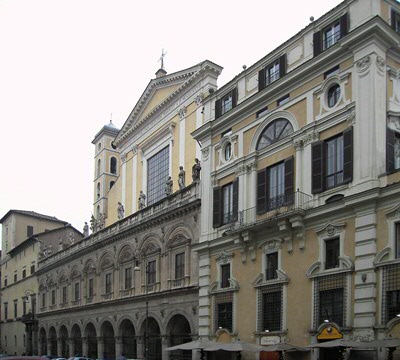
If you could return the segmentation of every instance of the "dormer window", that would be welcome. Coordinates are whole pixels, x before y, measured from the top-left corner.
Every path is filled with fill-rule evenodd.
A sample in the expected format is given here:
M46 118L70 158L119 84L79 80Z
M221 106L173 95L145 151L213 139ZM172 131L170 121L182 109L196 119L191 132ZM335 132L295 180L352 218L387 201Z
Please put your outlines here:
M269 85L276 81L282 77L286 74L286 54L283 54L282 56L270 63L265 67L259 71L259 78L258 76L259 84L259 91L260 91Z
M215 103L215 117L217 118L223 115L232 109L237 105L237 89L235 88L226 94L218 100Z
M314 56L318 55L322 52L328 49L335 44L347 34L348 30L348 14L346 13L338 19L314 34L313 42L314 52Z

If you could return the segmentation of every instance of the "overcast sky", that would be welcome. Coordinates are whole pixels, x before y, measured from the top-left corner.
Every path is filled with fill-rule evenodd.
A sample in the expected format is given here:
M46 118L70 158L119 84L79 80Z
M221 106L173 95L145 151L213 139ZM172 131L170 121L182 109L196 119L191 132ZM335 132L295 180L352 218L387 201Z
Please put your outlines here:
M187 68L207 59L225 68L217 81L220 87L242 71L242 65L251 65L309 24L311 15L316 19L341 2L340 0L249 0L245 1L209 0L198 1L184 0L153 1L117 0L0 0L0 154L1 158L0 183L0 218L11 209L31 210L67 221L81 231L85 220L89 221L92 210L93 195L94 149L91 143L96 133L111 119L120 129L142 92L160 66L159 59L163 48L167 52L164 62L166 71L170 73Z

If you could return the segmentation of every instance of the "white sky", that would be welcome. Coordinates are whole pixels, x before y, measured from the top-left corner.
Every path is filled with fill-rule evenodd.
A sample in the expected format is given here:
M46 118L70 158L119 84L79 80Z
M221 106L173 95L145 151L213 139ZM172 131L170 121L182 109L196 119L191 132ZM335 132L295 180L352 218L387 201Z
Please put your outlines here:
M316 19L341 2L341 0L288 0L284 1L260 0L235 1L231 0L150 0L146 1L124 0L0 0L0 156L1 160L0 181L0 219L11 209L31 210L67 221L81 231L85 220L89 221L92 210L93 195L94 149L91 143L96 133L112 118L115 125L121 127L148 83L160 66L159 60L163 47L167 53L164 63L168 74L187 68L207 59L224 67L217 85L222 86L242 71L242 65L250 66L309 24L310 15Z

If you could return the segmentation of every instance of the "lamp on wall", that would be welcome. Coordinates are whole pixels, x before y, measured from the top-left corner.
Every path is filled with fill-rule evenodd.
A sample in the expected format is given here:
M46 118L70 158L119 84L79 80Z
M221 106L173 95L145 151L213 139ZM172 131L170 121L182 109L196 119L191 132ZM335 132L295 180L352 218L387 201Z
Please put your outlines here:
M140 271L140 265L143 261L144 262L145 272L145 283L146 305L145 325L144 344L145 348L144 351L144 359L147 360L148 358L148 338L149 334L148 317L148 279L149 269L145 259L145 254L143 250L137 248L134 253L135 264L134 271L136 272Z

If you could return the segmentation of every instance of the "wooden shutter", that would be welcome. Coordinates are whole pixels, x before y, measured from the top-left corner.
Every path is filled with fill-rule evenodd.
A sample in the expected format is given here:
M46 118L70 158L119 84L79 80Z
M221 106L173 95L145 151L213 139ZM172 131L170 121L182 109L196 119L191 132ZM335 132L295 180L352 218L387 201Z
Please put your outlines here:
M238 220L238 211L239 193L239 178L235 178L237 179L233 182L233 220L236 221Z
M232 108L236 107L237 103L237 88L233 89L231 94L232 96Z
M391 26L394 30L396 27L396 23L395 25L396 19L396 13L394 9L391 9L391 16L390 20Z
M343 182L346 183L351 182L353 178L353 127L350 127L343 132L344 159L343 168Z
M340 20L340 24L341 38L348 34L348 15L347 13L342 16L341 16Z
M266 169L262 169L264 170L259 171L257 175L257 214L265 213L266 209L267 197L267 192Z
M280 78L281 78L286 75L287 64L286 55L287 54L283 54L279 59L279 68Z
M265 80L266 74L266 68L264 67L263 69L259 71L258 76L258 91L259 91L263 90L266 86L266 78Z
M323 143L324 142L320 141L312 144L312 194L321 193L323 190Z
M386 134L386 170L387 172L391 172L395 170L394 152L395 136L395 132L387 127Z
M220 117L221 115L221 107L222 103L221 99L215 101L215 117L216 119Z
M285 176L284 181L285 181L284 185L285 187L285 204L293 204L294 200L294 160L293 156L289 158L287 158L284 162L284 168Z
M221 214L222 214L221 208L222 204L222 191L221 187L217 187L213 189L213 227L215 228L220 227L222 222L222 218Z
M318 56L322 51L321 35L322 35L321 31L314 33L313 37L313 41L314 57Z

